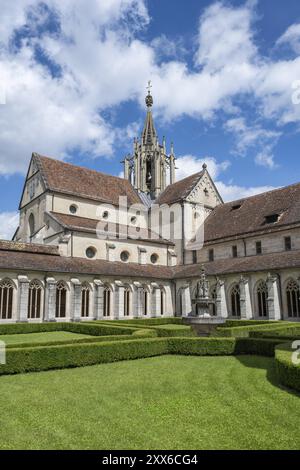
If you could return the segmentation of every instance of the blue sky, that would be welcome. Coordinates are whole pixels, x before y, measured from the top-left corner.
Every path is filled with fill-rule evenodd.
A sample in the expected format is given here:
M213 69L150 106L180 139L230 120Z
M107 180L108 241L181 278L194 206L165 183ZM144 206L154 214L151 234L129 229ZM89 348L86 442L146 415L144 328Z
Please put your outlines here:
M33 0L0 0L2 15L0 30L0 97L5 95L5 103L0 105L0 237L9 237L17 222L16 212L30 156L33 151L117 175L122 171L120 160L131 150L133 137L140 134L145 114L144 98L148 79L152 79L155 122L160 138L165 134L168 146L174 140L179 179L197 171L205 160L225 200L235 199L276 187L300 181L298 158L300 110L300 6L297 0L218 1L180 0L51 0L44 2Z

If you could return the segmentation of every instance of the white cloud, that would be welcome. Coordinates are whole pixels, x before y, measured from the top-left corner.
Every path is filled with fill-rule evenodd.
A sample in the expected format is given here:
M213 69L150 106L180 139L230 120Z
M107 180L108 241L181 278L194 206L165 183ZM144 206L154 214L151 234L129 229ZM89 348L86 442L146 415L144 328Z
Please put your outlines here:
M176 180L182 179L190 175L201 171L203 163L207 164L207 168L210 174L213 179L217 177L220 173L224 171L228 168L230 164L227 160L220 163L218 163L214 157L208 157L198 158L192 155L187 155L176 158Z
M232 183L227 184L219 180L220 175L230 166L230 162L226 161L218 163L214 157L210 157L198 158L192 155L185 155L187 156L178 157L176 160L176 181L198 172L202 170L203 163L207 163L207 168L216 185L224 201L230 201L240 199L271 190L276 188L270 186L247 187L231 184Z
M14 234L14 233L18 226L19 221L19 217L18 213L14 212L3 212L1 213L0 214L0 239L10 240Z
M291 84L300 77L300 58L283 61L271 61L261 56L255 42L253 25L255 18L254 1L239 7L233 7L217 2L205 9L199 21L198 42L193 71L184 60L174 59L160 63L161 55L160 46L163 38L169 55L174 53L173 45L163 36L149 43L137 38L137 31L149 23L149 15L144 0L90 0L88 9L84 0L47 0L47 7L54 12L60 27L56 33L41 32L31 24L31 38L24 39L20 51L6 47L15 30L26 23L26 9L30 6L42 24L48 14L38 7L38 0L1 1L3 18L0 28L1 55L0 80L7 92L7 104L0 107L0 173L6 174L25 170L32 150L61 158L76 148L93 157L113 154L115 142L128 131L115 129L103 117L103 111L130 99L137 99L144 106L145 84L150 77L154 84L155 105L154 110L165 119L172 119L187 115L204 119L213 119L219 110L231 115L239 108L234 99L257 100L257 113L279 124L300 121L300 106L293 105ZM276 131L267 131L263 127L249 126L242 133L238 146L246 149L259 139L269 145L272 138L277 139ZM45 57L59 68L61 75L53 77L48 67L38 64L34 52L38 45ZM291 31L287 30L285 38L291 37Z
M275 189L273 186L264 186L250 187L246 187L230 184L226 184L222 182L218 181L215 183L222 197L225 202L236 200L254 195Z
M268 168L272 170L278 167L274 160L274 156L272 153L272 146L266 146L263 150L256 155L255 159L255 163L260 166L262 166Z
M290 45L294 52L298 54L300 53L300 23L298 23L290 26L284 33L277 41L276 44L279 45L283 45L285 44Z

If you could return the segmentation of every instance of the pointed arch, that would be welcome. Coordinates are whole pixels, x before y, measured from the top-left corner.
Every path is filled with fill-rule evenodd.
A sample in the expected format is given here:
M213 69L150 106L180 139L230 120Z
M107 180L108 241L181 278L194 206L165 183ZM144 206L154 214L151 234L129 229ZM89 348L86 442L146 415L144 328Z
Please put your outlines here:
M257 307L258 316L261 317L268 317L268 289L267 284L265 280L259 280L256 285L255 290L256 303Z
M300 318L300 290L297 281L291 278L287 281L285 290L287 303L288 316L294 318Z
M230 298L231 314L234 317L240 317L241 313L240 296L240 288L238 283L234 283L231 287L229 295Z
M81 290L81 317L89 317L90 313L90 302L91 292L91 288L88 282L84 282L82 285Z
M38 280L32 280L29 285L28 298L28 318L31 319L38 319L41 317L42 299L42 294L43 288L42 283Z
M12 281L9 279L5 279L0 282L0 319L12 319L13 305L14 285Z
M31 213L28 220L29 233L29 237L32 238L34 236L35 230L35 218L33 213Z
M112 296L112 291L109 285L105 284L103 290L103 316L106 317L110 317L111 315Z
M58 281L56 287L56 318L66 318L67 300L68 287L65 281Z

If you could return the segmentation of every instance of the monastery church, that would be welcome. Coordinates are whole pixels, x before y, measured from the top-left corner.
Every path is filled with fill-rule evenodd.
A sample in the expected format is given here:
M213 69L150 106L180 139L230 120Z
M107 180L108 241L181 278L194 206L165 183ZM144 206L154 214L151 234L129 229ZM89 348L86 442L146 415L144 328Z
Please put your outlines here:
M172 144L168 154L165 140L159 143L152 115L153 99L149 90L146 100L147 113L141 138L134 140L133 153L124 159L124 179L59 161L33 152L19 206L19 226L12 241L0 241L0 322L82 321L87 320L187 316L197 313L195 299L198 284L203 268L208 279L211 302L211 315L239 319L300 320L300 183L232 202L224 203L205 165L201 171L176 182L176 161ZM162 229L163 219L158 209L158 227L149 226L149 216L152 207L176 205L180 236L175 235L172 229L166 237ZM203 245L189 244L197 235L199 216L202 221ZM120 209L120 199L126 201L126 207ZM191 237L187 237L187 227L191 233Z

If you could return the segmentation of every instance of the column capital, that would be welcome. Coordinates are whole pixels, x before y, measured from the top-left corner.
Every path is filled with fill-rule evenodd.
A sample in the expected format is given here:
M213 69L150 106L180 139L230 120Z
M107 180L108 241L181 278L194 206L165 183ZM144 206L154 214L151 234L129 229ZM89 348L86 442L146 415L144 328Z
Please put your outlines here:
M100 287L103 286L104 286L104 282L100 280L96 279L94 279L94 283L95 285Z
M72 284L77 285L81 285L81 281L78 281L80 280L76 278L72 278L70 281Z

